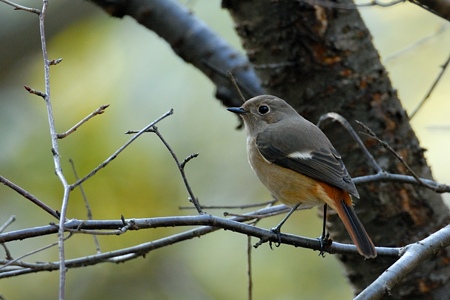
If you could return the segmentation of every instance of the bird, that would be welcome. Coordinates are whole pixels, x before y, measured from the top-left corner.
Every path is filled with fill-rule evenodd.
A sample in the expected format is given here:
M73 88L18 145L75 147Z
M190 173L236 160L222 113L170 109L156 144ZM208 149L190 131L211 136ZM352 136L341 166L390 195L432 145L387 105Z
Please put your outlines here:
M374 244L353 209L352 196L359 199L359 194L343 162L341 157L327 137L318 127L301 116L295 109L282 99L271 95L260 95L245 101L241 107L231 107L227 110L242 117L247 137L247 152L250 165L262 183L271 193L275 199L292 208L288 214L274 230L280 232L281 227L290 215L301 205L317 206L322 205L329 206L338 214L357 249L360 254L366 258L374 258L377 254ZM321 238L321 246L325 236L325 229Z

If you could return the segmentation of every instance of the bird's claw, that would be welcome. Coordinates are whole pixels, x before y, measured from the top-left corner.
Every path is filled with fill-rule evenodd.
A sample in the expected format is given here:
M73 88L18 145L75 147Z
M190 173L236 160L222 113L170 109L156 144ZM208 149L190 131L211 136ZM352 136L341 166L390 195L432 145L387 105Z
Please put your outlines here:
M328 232L325 234L324 232L320 237L316 238L319 240L320 245L320 249L319 256L325 257L325 250L324 252L325 247L331 245L332 241L329 237L330 237L330 233Z
M278 227L273 227L275 228L271 228L270 230L277 235L277 242L274 243L275 246L278 247L281 245L281 235L280 228ZM273 249L272 246L272 241L269 241L269 245L271 249Z

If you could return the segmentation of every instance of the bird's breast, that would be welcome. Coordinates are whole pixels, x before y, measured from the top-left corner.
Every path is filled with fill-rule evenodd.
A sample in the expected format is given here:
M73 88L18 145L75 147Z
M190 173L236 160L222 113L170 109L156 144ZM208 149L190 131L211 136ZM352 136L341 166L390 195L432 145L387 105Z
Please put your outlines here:
M323 198L327 197L323 189L316 180L290 169L282 167L274 163L269 162L262 156L258 150L254 139L247 139L247 146L249 163L256 174L265 187L270 191L273 196L284 204L292 207L300 203L307 205L319 205L324 203Z

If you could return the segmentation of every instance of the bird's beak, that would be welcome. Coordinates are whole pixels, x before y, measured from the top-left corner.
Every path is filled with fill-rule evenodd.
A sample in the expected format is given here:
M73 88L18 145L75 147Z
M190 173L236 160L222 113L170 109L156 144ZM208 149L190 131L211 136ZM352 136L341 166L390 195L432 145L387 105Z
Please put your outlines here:
M237 114L243 114L247 113L247 111L240 107L231 107L226 109L229 111Z

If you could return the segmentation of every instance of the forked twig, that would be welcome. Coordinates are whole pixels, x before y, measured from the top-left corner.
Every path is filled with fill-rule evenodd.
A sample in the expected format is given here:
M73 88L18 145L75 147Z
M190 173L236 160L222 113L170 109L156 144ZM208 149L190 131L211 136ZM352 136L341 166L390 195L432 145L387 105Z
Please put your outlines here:
M175 153L172 149L171 147L158 130L156 126L152 126L152 132L154 132L159 138L165 146L170 153L176 164L181 174L184 183L186 188L189 195L189 200L194 206L199 214L203 214L203 211L197 197L196 198L189 183L187 177L185 173L185 166L187 162L196 157L200 154L196 153L189 155L181 164Z
M75 183L71 184L70 189L72 190L79 185L94 175L101 169L105 167L113 160L124 150L132 143L141 135L145 132L147 132L155 125L162 120L169 116L173 114L173 109L171 109L157 119L149 124L139 131L122 146L117 150L109 157L89 173L82 178L76 181Z

